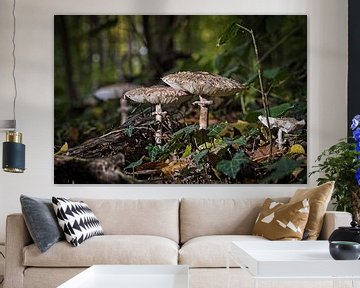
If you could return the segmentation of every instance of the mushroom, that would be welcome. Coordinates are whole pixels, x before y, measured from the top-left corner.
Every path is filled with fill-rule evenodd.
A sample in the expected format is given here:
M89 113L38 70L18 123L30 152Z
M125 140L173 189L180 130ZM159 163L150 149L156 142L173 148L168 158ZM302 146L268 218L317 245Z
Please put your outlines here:
M129 108L127 102L127 101L124 96L125 93L130 90L140 87L140 86L135 84L129 83L117 83L119 84L115 84L106 86L100 88L94 92L94 96L98 99L103 101L107 101L112 99L116 99L120 98L120 108L119 110L121 114L121 125L125 123L127 120L128 112Z
M168 104L178 102L180 101L182 97L189 96L185 91L173 89L173 88L161 85L157 85L146 88L137 88L129 91L124 94L125 97L139 103L149 103L155 105L155 112L153 113L157 122L159 122L159 127L155 134L155 140L156 144L161 144L163 135L162 134L162 121L163 117L168 113L162 110L162 104Z
M177 72L179 73L169 74L161 79L167 84L175 89L184 90L191 94L198 95L200 100L192 103L200 106L200 110L199 123L200 129L207 129L208 125L208 108L213 102L210 98L233 95L245 88L245 86L231 79L206 72Z
M268 127L267 122L267 120L265 116L260 115L258 118L261 123L267 127L271 129L273 128L277 128L278 130L278 137L276 141L278 144L280 149L285 142L283 138L282 132L288 133L297 130L301 128L305 125L305 121L304 120L298 121L297 119L293 118L280 118L268 117L269 121L270 127Z

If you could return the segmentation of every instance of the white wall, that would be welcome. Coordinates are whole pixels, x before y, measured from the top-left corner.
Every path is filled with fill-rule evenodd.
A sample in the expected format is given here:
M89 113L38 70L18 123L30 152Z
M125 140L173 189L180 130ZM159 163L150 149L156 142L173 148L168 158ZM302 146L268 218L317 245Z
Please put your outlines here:
M227 185L141 185L83 185L69 186L53 184L53 14L308 14L308 63L309 79L308 83L309 141L309 165L314 165L314 160L321 150L346 135L346 114L347 92L346 88L347 58L347 1L331 0L188 0L159 0L155 1L145 0L102 0L63 0L59 1L43 0L17 0L17 34L16 38L17 48L17 76L19 93L17 106L19 127L22 132L27 151L27 171L21 176L0 171L0 242L5 240L5 220L7 214L20 211L19 198L20 193L39 197L62 196L84 196L92 198L155 198L186 197L250 197L283 196L291 195L298 186L284 185ZM13 93L11 74L11 33L12 25L11 10L12 0L0 0L0 119L12 119L11 104ZM314 178L309 185L315 185ZM4 134L0 135L3 142Z

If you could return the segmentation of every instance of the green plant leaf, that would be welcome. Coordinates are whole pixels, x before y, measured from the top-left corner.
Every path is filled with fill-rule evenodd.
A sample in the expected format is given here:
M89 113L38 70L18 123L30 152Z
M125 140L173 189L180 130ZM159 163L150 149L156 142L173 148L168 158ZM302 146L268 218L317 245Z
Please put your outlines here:
M196 163L196 164L200 164L198 163L207 155L209 151L208 149L203 149L205 150L201 150L200 152L193 156L193 158Z
M168 144L162 145L164 146L158 145L154 145L150 144L145 148L148 152L148 156L149 154L150 159L152 162L156 160L158 158L165 155L165 156L168 154L169 150Z
M217 46L220 46L224 44L233 38L236 37L237 33L239 30L240 29L236 23L232 23L219 35L218 39Z
M134 126L130 125L128 127L124 128L124 130L127 136L130 137L132 136L135 129Z
M185 150L183 154L182 153L182 158L186 158L187 157L191 154L192 148L193 147L189 144L190 145L187 145Z
M68 150L68 144L66 141L62 146L59 151L54 154L56 156L67 152Z
M223 140L227 145L233 145L233 144L237 145L242 146L246 145L247 142L245 137L243 136L239 136L241 137L238 137L234 139L232 139L228 137L224 137Z
M208 131L207 135L210 137L214 137L216 136L225 128L226 124L216 124L212 125L208 127Z
M289 159L285 157L282 157L281 159L274 163L267 166L268 171L272 171L269 176L265 177L262 181L264 183L277 183L282 179L287 176L291 175L294 170L300 166L299 162L292 159Z
M172 136L173 139L176 140L180 139L189 135L195 131L198 130L199 126L197 125L189 125L175 132Z
M129 165L124 168L126 170L128 169L132 169L138 166L140 166L143 162L143 157L138 160L129 164Z
M278 67L274 67L276 68L264 70L263 75L265 78L269 79L273 79L279 74L280 70L280 68Z
M271 117L273 117L278 118L282 116L287 112L294 108L296 106L289 103L285 103L270 108L270 113ZM252 111L248 113L245 119L248 123L249 122L253 123L258 121L258 116L263 115L264 113L263 109L259 109L259 110Z
M242 166L246 165L249 161L248 157L242 152L237 152L233 157L231 160L223 160L218 163L216 167L216 169L220 171L224 174L233 179L235 179Z

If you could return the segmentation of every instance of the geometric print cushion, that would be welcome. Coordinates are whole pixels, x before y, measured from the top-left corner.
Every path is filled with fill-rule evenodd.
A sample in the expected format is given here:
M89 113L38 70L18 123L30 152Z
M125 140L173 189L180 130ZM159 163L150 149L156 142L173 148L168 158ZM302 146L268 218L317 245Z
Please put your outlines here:
M270 240L302 240L305 228L309 215L309 203L308 198L295 203L290 203L286 204L274 201L268 197L265 201L259 213L252 232L253 235L261 236Z
M83 202L77 202L73 201L63 198L56 197L52 197L52 201L54 209L58 222L60 226L64 232L66 240L74 246L78 246L87 239L99 235L104 235L103 230L98 219L96 217L90 208Z

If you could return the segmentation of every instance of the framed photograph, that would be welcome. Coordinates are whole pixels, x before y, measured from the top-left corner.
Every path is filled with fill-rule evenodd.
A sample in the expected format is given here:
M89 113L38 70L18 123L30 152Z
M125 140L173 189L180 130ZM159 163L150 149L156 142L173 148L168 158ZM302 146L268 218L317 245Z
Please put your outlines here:
M54 20L54 110L54 184L307 184L307 15L73 15L55 15Z

